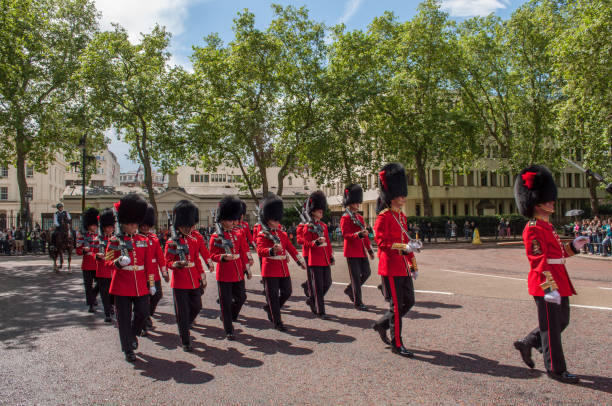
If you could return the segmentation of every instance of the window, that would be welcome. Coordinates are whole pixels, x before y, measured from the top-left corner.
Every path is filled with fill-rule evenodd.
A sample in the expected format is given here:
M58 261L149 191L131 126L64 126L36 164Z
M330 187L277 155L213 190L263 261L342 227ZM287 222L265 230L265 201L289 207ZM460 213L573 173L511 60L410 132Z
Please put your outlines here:
M226 174L223 174L222 177L222 182L226 182Z
M1 167L0 168L0 178L3 178L8 177L8 168L7 166L3 166Z
M453 216L457 216L458 215L457 208L458 210L457 205L458 204L453 204L452 207L452 214Z
M410 170L408 170L406 171L407 181L407 185L412 186L416 185L415 184L415 180L414 171Z
M90 182L90 186L93 187L103 187L104 185L104 181L100 180L93 180Z
M463 174L459 173L457 175L457 186L463 186L465 185L464 176Z
M573 187L573 174L569 173L567 174L566 175L566 187L570 188Z
M432 183L431 181L432 186L440 186L440 171L438 170L432 170Z
M475 172L472 171L468 172L466 176L467 176L467 186L474 186L474 173Z
M498 207L498 214L503 214L504 212L503 207L503 203L500 203Z
M202 182L207 183L209 182L209 174L202 175L204 176L204 181Z
M481 182L481 186L488 186L488 173L487 171L483 171L482 173L481 171L480 178Z
M440 206L440 215L442 216L446 215L446 208L444 203L441 203Z
M26 196L32 199L33 199L34 196L33 187L27 187L26 194Z
M465 203L467 204L464 204L464 215L469 215L469 204Z
M580 188L581 186L581 174L575 174L575 187Z
M33 169L34 168L30 166L26 166L26 177L28 178L32 178L34 173Z
M8 200L8 188L6 187L0 187L0 200Z
M496 173L495 172L491 172L490 185L493 187L497 187L498 185L498 178Z
M502 185L503 187L507 187L511 186L510 183L510 177L508 173L504 173L502 176Z
M451 171L444 171L443 174L443 184L447 186L452 186L453 184L453 172Z

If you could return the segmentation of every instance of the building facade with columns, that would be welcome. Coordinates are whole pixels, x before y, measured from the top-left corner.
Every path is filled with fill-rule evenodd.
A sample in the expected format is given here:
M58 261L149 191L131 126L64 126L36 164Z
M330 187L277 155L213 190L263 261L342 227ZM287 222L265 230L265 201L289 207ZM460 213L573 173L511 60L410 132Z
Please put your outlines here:
M91 176L89 182L89 186L94 187L118 187L120 184L120 166L114 153L108 149L104 149L103 151L96 153L95 157L96 165L96 171ZM82 179L81 171L80 167L68 167L68 170L66 174L65 186L77 186L81 185Z

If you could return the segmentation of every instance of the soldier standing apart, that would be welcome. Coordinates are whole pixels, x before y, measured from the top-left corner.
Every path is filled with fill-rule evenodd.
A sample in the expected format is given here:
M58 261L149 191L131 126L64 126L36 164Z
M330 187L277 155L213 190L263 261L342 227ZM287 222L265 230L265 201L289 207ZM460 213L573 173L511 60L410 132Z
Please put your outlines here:
M192 347L189 330L202 307L200 290L201 286L200 278L203 271L199 257L198 240L190 234L198 216L198 209L193 203L187 200L180 200L173 208L173 226L176 232L167 243L165 251L166 264L172 271L171 286L173 290L175 312L183 351L192 352Z
M156 293L154 274L157 270L153 266L147 237L137 232L147 208L147 202L137 194L132 193L123 197L115 206L118 224L115 235L110 240L106 252L106 265L115 267L110 286L110 292L115 298L116 311L122 350L128 362L136 362L134 351L138 348L138 339L149 313L149 298Z
M308 264L312 290L312 294L306 301L314 314L323 319L329 319L325 312L324 297L332 284L331 273L331 266L335 263L327 226L324 222L320 221L327 207L326 197L322 191L316 191L311 194L307 203L308 211L313 221L307 225L303 232L303 239L304 243L308 248Z
M288 265L288 254L290 254L302 269L306 269L303 259L291 242L285 232L280 230L280 225L283 215L283 200L273 195L269 195L262 203L261 221L262 225L261 230L256 237L258 255L262 258L262 278L264 282L266 299L267 303L264 307L269 319L278 331L287 331L281 320L280 309L290 297L292 292L291 280Z
M219 204L216 221L221 229L211 235L209 246L212 260L217 263L216 276L218 288L221 316L227 340L235 340L233 321L236 321L240 311L246 299L244 272L247 267L248 261L242 240L244 236L235 229L241 215L241 200L235 197L229 196L222 199ZM250 271L246 277L251 278Z
M350 279L351 283L345 288L344 292L354 304L355 308L362 311L366 311L367 307L363 304L362 297L362 286L371 275L370 265L366 253L369 255L370 259L374 259L374 253L372 249L363 217L358 213L359 207L363 200L363 191L360 185L356 184L351 184L344 189L343 204L346 208L346 212L342 217L340 223L341 230L344 241L344 255L347 261Z
M114 215L112 209L108 208L103 210L99 216L99 226L102 232L98 237L100 250L96 255L97 268L96 273L101 298L105 314L104 322L109 323L113 322L111 317L114 313L113 305L115 300L109 292L114 265L107 265L105 258L105 251L109 241L114 231Z
M98 210L94 208L89 208L82 214L82 224L83 234L79 234L76 247L76 254L84 256L81 265L86 299L86 303L89 307L88 312L95 313L96 299L98 294L99 288L95 278L98 265L96 261L96 255L98 251Z
M404 347L401 335L402 327L402 317L411 309L415 302L414 288L412 279L417 277L416 262L414 257L415 245L411 243L407 230L407 219L402 211L407 195L407 186L405 170L400 163L391 163L382 167L379 173L379 193L378 208L379 212L374 227L379 259L378 272L381 276L390 305L389 311L372 326L379 334L383 342L391 345L392 352L399 355L412 358L413 354ZM386 330L390 330L391 342L387 337Z
M537 307L539 327L530 332L525 338L517 340L514 345L520 353L525 364L533 369L535 365L531 357L531 349L535 348L542 353L546 370L550 378L567 383L578 383L580 378L567 372L560 334L568 326L570 314L569 296L576 294L564 264L565 258L577 254L588 241L587 237L577 237L570 243L563 245L550 220L557 197L557 190L553 177L545 166L533 165L521 171L515 181L515 199L520 213L530 219L523 232L523 240L530 266L528 277L528 293L533 296Z
M152 319L151 318L154 314L157 306L163 295L161 280L160 275L160 271L165 281L168 282L169 278L164 255L162 252L161 245L157 235L152 232L155 222L155 209L151 204L147 204L147 207L145 215L139 226L139 231L148 238L149 247L154 276L154 281L156 292L150 299L149 310L149 316L147 318L141 334L143 336L147 336L147 330L153 327Z

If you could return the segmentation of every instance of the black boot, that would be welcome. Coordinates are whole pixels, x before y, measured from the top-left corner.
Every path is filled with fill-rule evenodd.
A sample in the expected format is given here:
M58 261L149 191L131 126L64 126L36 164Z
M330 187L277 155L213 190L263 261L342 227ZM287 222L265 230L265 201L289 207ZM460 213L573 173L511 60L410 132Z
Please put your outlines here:
M531 356L531 351L532 347L524 339L520 339L514 342L514 347L519 351L524 362L528 367L533 369L535 365L533 360Z
M414 356L414 354L410 351L406 349L403 345L399 347L393 345L391 349L393 353L402 356L409 358L413 358Z
M579 377L566 371L560 373L548 372L549 379L550 378L564 383L575 384L579 383L580 381Z
M353 292L350 283L349 286L348 284L344 290L344 293L348 296L351 302L354 302Z
M127 362L134 363L136 360L137 359L134 353L132 352L126 352L125 354L125 358Z
M375 323L372 328L378 333L381 339L386 345L390 345L391 343L388 337L387 336L386 329L385 329L381 326Z

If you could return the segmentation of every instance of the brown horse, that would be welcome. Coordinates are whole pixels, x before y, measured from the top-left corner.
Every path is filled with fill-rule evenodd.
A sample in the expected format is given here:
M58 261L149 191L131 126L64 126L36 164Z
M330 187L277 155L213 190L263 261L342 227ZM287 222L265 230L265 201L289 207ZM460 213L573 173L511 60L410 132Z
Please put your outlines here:
M74 232L71 228L70 222L63 219L59 229L53 230L51 241L56 241L54 245L53 242L49 243L49 256L54 260L53 270L58 274L63 265L64 253L67 253L68 268L68 272L71 272L71 259L72 251L75 246L75 241ZM59 256L60 261L58 268L57 260Z

